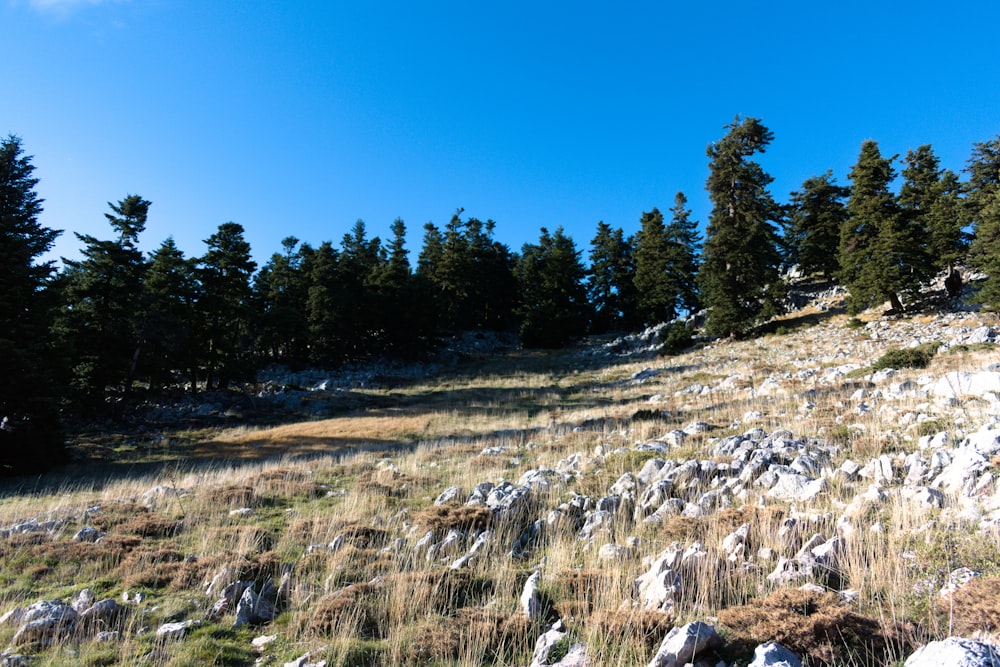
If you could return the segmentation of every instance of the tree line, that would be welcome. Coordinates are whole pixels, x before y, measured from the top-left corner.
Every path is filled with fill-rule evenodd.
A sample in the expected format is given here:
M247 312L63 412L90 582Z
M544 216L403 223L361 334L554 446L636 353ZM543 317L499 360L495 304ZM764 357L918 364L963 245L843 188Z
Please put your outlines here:
M710 172L706 186L712 206L703 241L684 194L678 192L666 216L656 208L642 214L634 236L600 221L586 257L562 228L540 230L539 238L515 252L494 238L496 223L455 213L443 228L427 222L415 265L405 244L406 227L401 218L392 223L390 240L371 237L360 219L337 244L327 241L315 247L291 237L258 269L240 224L227 221L206 239L203 255L188 258L169 237L146 256L137 247L153 203L135 194L108 205L109 238L75 234L82 247L80 260L64 260L63 269L42 260L60 233L39 224L42 203L30 159L15 135L0 141L0 255L7 270L0 277L0 450L7 465L22 469L30 464L8 454L30 444L34 460L49 460L61 448L60 414L105 415L137 390L155 391L170 387L216 389L252 380L262 364L331 366L365 358L419 358L445 335L464 330L517 331L526 347L560 347L587 333L626 332L705 309L707 333L718 336L743 335L781 310L786 294L780 271L789 265L847 286L851 312L887 301L900 313L932 277L966 262L988 274L977 295L988 309L1000 308L1000 137L974 144L963 179L941 165L930 144L908 151L905 157L881 155L877 142L866 140L844 186L829 171L808 179L781 205L770 194L771 177L755 159L774 138L758 118L737 117L707 149ZM682 345L688 333L679 325L671 331Z

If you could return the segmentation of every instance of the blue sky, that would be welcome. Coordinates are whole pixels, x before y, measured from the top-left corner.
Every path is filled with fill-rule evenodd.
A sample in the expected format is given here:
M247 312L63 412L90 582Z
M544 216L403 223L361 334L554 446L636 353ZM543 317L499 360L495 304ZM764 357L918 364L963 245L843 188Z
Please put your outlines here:
M141 246L151 251L170 234L188 255L198 255L218 225L231 220L243 224L257 260L263 263L289 234L314 244L341 238L359 217L383 239L396 216L408 223L411 259L416 258L425 221L444 225L458 206L472 216L497 220L497 238L515 249L538 238L538 228L563 226L585 251L600 219L634 232L644 209L670 209L675 191L683 190L703 225L708 216L706 147L737 114L760 117L776 138L760 162L775 179L771 192L781 202L808 177L831 169L843 184L864 139L874 138L888 155L931 142L946 167L961 170L974 143L1000 134L1000 51L995 44L1000 8L997 0L878 2L543 2L280 2L181 0L0 0L0 133L19 134L36 167L46 226L65 230L54 254L75 258L80 246L71 231L108 238L107 203L137 193L154 202Z

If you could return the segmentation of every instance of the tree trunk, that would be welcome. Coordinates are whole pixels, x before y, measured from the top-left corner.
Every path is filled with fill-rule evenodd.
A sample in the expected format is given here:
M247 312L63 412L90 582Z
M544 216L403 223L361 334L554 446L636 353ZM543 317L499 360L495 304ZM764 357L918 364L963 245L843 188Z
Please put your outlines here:
M888 296L892 310L897 314L901 314L905 311L903 305L899 299L898 295L894 292L890 292Z

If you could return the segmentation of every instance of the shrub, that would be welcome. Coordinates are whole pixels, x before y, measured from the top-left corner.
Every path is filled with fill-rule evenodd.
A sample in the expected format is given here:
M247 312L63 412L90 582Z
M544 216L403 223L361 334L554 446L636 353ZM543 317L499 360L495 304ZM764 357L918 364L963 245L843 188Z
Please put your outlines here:
M688 348L693 344L693 339L691 331L686 325L679 323L672 323L667 329L663 337L662 354L671 356L678 354Z
M845 326L849 329L856 329L863 328L866 324L856 316L848 319Z
M950 613L952 631L961 636L970 636L978 632L993 633L1000 629L1000 577L977 577L951 595L949 599L938 599L938 606L941 611Z
M877 371L890 368L894 369L913 368L926 368L936 351L936 344L925 344L917 347L911 348L889 350L872 365L872 370Z
M824 664L843 663L845 655L858 659L863 664L882 664L890 656L901 656L909 646L902 628L897 626L886 628L876 619L857 614L842 603L836 593L818 593L796 589L779 589L762 600L752 600L749 604L729 608L718 613L719 622L729 630L729 650L742 655L751 653L756 645L773 639L808 660L809 664Z

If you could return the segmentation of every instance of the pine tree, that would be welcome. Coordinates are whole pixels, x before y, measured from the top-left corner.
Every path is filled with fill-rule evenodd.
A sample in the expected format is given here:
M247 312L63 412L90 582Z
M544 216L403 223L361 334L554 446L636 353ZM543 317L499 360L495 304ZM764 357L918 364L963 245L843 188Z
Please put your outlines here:
M951 268L965 255L967 243L966 235L963 231L963 203L961 197L961 187L957 175L952 171L940 168L940 164L930 145L923 145L917 149L908 151L905 160L906 166L902 172L904 181L900 189L899 200L906 228L914 234L919 234L925 249L927 272L935 272Z
M151 203L137 195L130 195L116 204L109 203L112 212L104 215L118 236L111 240L101 240L89 235L75 234L84 245L82 251L83 259L78 261L64 260L65 307L60 314L57 326L64 339L72 370L72 386L84 409L95 409L102 403L108 391L130 392L142 348L141 328L144 316L142 297L146 262L137 245L139 235L144 231Z
M592 333L628 330L637 324L636 307L637 297L634 282L634 266L631 240L625 238L622 228L613 228L600 220L589 254L590 266L587 272L587 286L588 298L593 310Z
M144 283L143 307L144 315L142 326L143 353L140 359L140 373L146 377L151 389L166 387L173 381L175 370L186 373L192 392L197 386L196 309L200 294L200 286L196 278L194 262L186 258L172 238L167 238L150 257Z
M774 136L757 118L737 118L727 127L728 133L720 141L708 147L710 174L707 184L712 206L698 282L704 302L710 309L706 326L711 333L723 336L744 333L753 325L778 311L780 294L779 273L780 256L774 223L780 219L780 211L766 187L774 180L758 164L748 158L758 152L764 152Z
M254 281L254 287L258 325L259 351L269 358L294 365L305 361L307 356L307 337L306 303L308 296L308 281L302 266L304 258L303 249L307 254L311 249L306 246L299 248L299 240L292 235L282 240L282 252L273 254L269 261L262 267Z
M245 240L243 226L234 222L227 222L220 225L215 233L205 240L207 251L198 261L198 272L204 295L199 304L199 317L203 323L202 338L202 356L206 370L206 387L211 388L227 388L230 383L251 380L256 372L252 336L252 277L257 265L251 258L250 244Z
M24 156L19 137L9 136L0 141L0 263L4 268L0 281L0 423L0 474L16 474L40 470L60 462L64 455L62 435L58 413L58 397L51 362L53 354L50 332L52 309L50 285L54 271L53 262L42 262L38 259L50 250L59 232L42 226L37 220L42 210L42 202L35 190L37 182L30 156Z
M378 237L368 239L365 221L358 219L350 232L342 238L338 264L338 306L343 327L340 332L341 343L350 359L356 359L381 351L383 342L375 281L386 261L383 255L381 241Z
M851 291L847 306L851 312L857 312L887 299L895 312L903 312L900 294L915 294L931 272L922 240L920 227L907 219L890 187L896 175L892 165L895 156L883 158L875 141L867 140L863 143L858 161L850 173L852 188L847 208L848 218L842 227L839 251L841 270L841 282Z
M309 358L314 363L322 365L332 365L342 361L346 353L342 333L347 327L346 323L342 323L343 314L340 308L338 272L339 254L330 242L323 242L316 250L311 260L309 269L309 286L306 309L306 314L309 339Z
M501 330L510 324L517 294L517 287L513 272L514 260L508 248L493 239L495 222L489 219L484 223L474 217L464 222L460 216L463 211L459 209L452 217L443 233L431 223L425 225L424 245L418 261L417 277L422 285L430 290L430 300L438 304L442 330L484 329Z
M650 212L644 212L641 219L639 231L636 236L634 255L635 268L634 281L638 304L638 315L641 322L648 325L669 321L675 317L678 291L672 279L673 247L667 236L662 214L655 206Z
M970 177L967 185L968 195L968 216L974 224L974 237L969 254L971 262L974 266L987 274L987 279L980 284L975 299L988 310L995 312L1000 311L1000 135L988 141L976 143L966 169Z
M803 275L821 273L828 281L839 273L838 252L841 228L847 217L846 201L851 189L836 184L831 170L822 175L812 177L803 182L801 189L791 193L789 224L786 229L785 237L790 253L790 261L798 266Z
M558 348L585 333L590 311L584 284L585 272L573 240L559 227L552 235L543 227L538 244L525 244L516 267L516 272L521 294L518 312L522 318L520 334L524 347Z
M699 255L701 240L696 221L691 220L691 212L687 207L687 199L683 192L676 192L671 219L666 228L666 236L671 248L670 279L677 294L676 306L678 311L692 313L700 308L700 297L697 284L697 275L699 267Z

